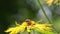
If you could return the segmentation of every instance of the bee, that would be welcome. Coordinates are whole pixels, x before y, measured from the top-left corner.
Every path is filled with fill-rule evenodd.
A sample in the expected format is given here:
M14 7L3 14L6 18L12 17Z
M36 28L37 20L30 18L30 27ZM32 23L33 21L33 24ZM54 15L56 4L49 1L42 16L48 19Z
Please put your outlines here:
M35 21L28 19L26 19L26 23L29 25L27 26L31 25L35 25Z

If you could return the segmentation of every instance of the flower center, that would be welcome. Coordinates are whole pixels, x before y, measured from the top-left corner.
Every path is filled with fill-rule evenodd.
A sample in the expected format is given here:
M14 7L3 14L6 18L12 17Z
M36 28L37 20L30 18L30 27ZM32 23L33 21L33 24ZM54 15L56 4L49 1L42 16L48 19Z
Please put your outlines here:
M26 22L28 26L32 25L36 24L31 21L33 20L26 20Z

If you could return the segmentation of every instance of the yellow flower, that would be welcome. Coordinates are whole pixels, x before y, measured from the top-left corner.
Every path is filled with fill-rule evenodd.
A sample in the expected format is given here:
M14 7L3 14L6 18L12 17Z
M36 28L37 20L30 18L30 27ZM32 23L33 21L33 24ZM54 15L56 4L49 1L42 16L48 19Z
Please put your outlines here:
M53 2L53 0L45 0L49 7Z
M58 5L60 3L58 1L60 0L45 0L45 2L49 5L47 6L52 6L50 5L54 4Z
M55 0L54 3L55 4L59 3L58 2L58 0Z
M32 31L35 27L38 31L39 30L51 31L52 28L50 28L51 24L38 24L34 21L30 20L23 22L21 25L17 24L17 22L15 22L16 24L16 27L12 27L8 28L5 32L11 32L8 34L16 34L20 32L27 31L28 32L32 32ZM17 25L18 25L18 26L17 27Z

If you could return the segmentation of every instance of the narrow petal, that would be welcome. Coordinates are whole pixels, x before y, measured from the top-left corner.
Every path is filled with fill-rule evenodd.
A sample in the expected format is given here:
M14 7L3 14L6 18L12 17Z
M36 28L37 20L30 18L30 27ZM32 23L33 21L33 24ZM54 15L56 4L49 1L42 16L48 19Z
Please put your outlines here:
M13 28L9 28L4 32L9 32L15 29Z

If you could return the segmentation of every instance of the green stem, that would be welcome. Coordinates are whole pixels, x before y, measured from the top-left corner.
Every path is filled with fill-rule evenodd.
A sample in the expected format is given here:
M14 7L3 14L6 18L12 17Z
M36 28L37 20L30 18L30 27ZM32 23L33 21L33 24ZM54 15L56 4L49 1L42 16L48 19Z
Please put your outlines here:
M40 4L39 5L41 8L46 18L49 22L49 23L53 23L52 22L48 17L46 14L46 13L40 1L38 0L36 1ZM55 29L53 30L56 30L55 27L51 26ZM56 32L58 33L57 30Z
M38 2L46 18L50 23L52 23L46 14L46 13L42 5L39 0L38 1Z

